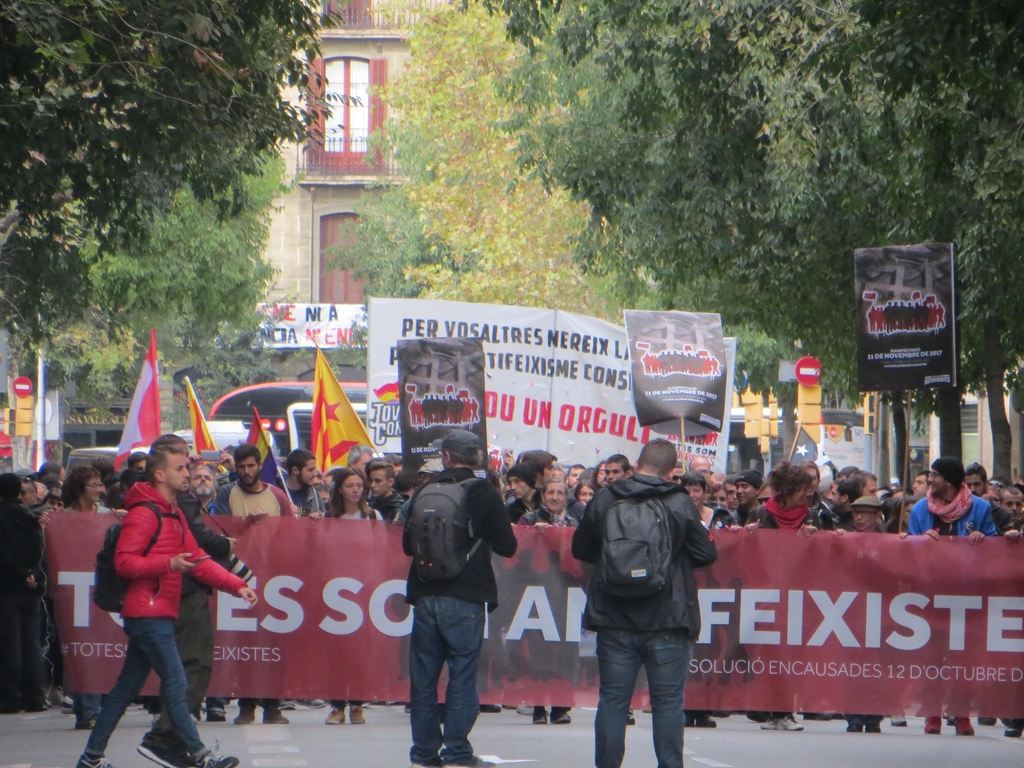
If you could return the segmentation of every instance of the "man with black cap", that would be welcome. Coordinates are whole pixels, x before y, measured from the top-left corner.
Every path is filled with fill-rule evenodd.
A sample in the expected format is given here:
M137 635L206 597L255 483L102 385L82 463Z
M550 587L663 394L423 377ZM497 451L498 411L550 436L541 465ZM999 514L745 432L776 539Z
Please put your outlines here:
M41 520L19 501L23 480L13 473L0 474L0 713L15 713L23 709L30 712L47 710L43 687L43 659L40 647L40 622L44 577L41 564L43 546Z
M409 654L410 704L412 740L410 759L413 767L465 766L475 768L494 766L476 756L468 739L480 708L476 682L478 657L482 646L485 612L497 608L497 589L491 562L491 551L506 558L515 554L518 544L499 492L490 482L473 474L483 459L479 437L465 430L451 430L439 443L443 469L414 495L403 535L403 551L413 558L407 582L406 601L415 607ZM436 690L442 669L447 662L448 674L443 733ZM454 558L445 555L446 532L456 540ZM452 531L439 531L448 523Z
M536 490L537 468L529 462L520 462L511 467L506 474L506 478L512 497L506 504L506 510L511 523L516 525L522 516L537 508Z
M911 508L908 532L900 536L921 535L937 540L942 536L966 536L971 544L977 545L987 536L997 536L998 532L991 515L991 506L987 500L973 496L965 481L965 469L963 463L956 457L942 457L933 462L928 477L929 489L925 497ZM960 735L975 735L969 717L955 717L956 732ZM925 734L937 734L941 733L942 717L926 717Z
M754 469L748 469L736 475L735 489L738 505L735 514L739 525L744 526L754 521L753 514L759 505L758 495L763 483L763 478L760 472Z

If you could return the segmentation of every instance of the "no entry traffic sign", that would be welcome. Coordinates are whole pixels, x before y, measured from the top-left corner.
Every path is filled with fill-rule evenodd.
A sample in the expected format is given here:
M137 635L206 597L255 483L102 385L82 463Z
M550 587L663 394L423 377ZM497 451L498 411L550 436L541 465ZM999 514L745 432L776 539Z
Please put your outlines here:
M798 383L804 386L811 387L819 385L822 371L821 363L817 358L806 356L797 361L795 367L795 377Z
M21 376L14 379L12 386L13 393L18 397L27 397L31 395L33 391L33 386L32 381L27 377Z

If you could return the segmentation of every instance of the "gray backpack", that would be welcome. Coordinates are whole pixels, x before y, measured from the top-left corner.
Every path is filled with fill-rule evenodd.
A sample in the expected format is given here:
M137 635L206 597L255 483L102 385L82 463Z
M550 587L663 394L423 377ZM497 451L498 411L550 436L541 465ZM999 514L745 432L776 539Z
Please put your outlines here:
M458 483L442 482L430 483L419 492L412 503L407 524L416 572L421 580L430 582L452 580L460 575L470 557L476 552L482 541L474 538L471 519L463 504L468 484L479 479L474 477Z
M617 501L607 510L601 522L603 539L599 564L599 585L608 594L620 597L648 597L659 593L671 580L672 540L668 509L658 498L625 498Z

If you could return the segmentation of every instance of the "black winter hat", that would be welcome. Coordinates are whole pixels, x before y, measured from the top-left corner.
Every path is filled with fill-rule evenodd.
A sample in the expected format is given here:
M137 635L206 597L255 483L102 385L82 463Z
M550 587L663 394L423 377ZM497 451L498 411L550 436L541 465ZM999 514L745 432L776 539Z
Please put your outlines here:
M534 464L527 462L521 462L514 465L507 471L506 476L509 480L514 477L520 479L532 488L536 487L536 480L537 470Z
M941 457L932 462L931 469L936 472L952 485L958 489L963 485L965 478L965 469L961 460L955 457Z
M749 469L739 473L736 477L736 482L744 482L756 489L760 489L763 484L763 477L760 472L754 469Z
M17 500L21 491L22 483L22 478L13 473L4 473L0 475L0 500L7 501L12 501Z

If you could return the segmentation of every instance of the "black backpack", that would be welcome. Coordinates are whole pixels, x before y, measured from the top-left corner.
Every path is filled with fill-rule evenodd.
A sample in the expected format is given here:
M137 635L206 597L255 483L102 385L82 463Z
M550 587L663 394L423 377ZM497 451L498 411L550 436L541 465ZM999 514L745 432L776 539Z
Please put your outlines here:
M101 549L96 556L95 578L93 602L102 610L118 614L122 609L129 581L117 575L114 559L117 546L122 527L121 523L116 523L107 529ZM140 505L148 508L156 514L158 522L156 530L142 555L147 556L157 542L161 533L163 517L176 517L176 515L165 515L156 504L146 502Z
M471 519L463 504L468 484L479 479L474 477L458 483L442 481L428 484L416 496L412 504L407 524L416 572L423 581L444 581L454 579L461 574L467 562L481 544L481 538L470 544L474 538Z
M610 595L621 597L650 597L660 592L671 580L672 538L668 508L657 498L623 498L613 503L601 519L603 540L598 566L600 587Z

